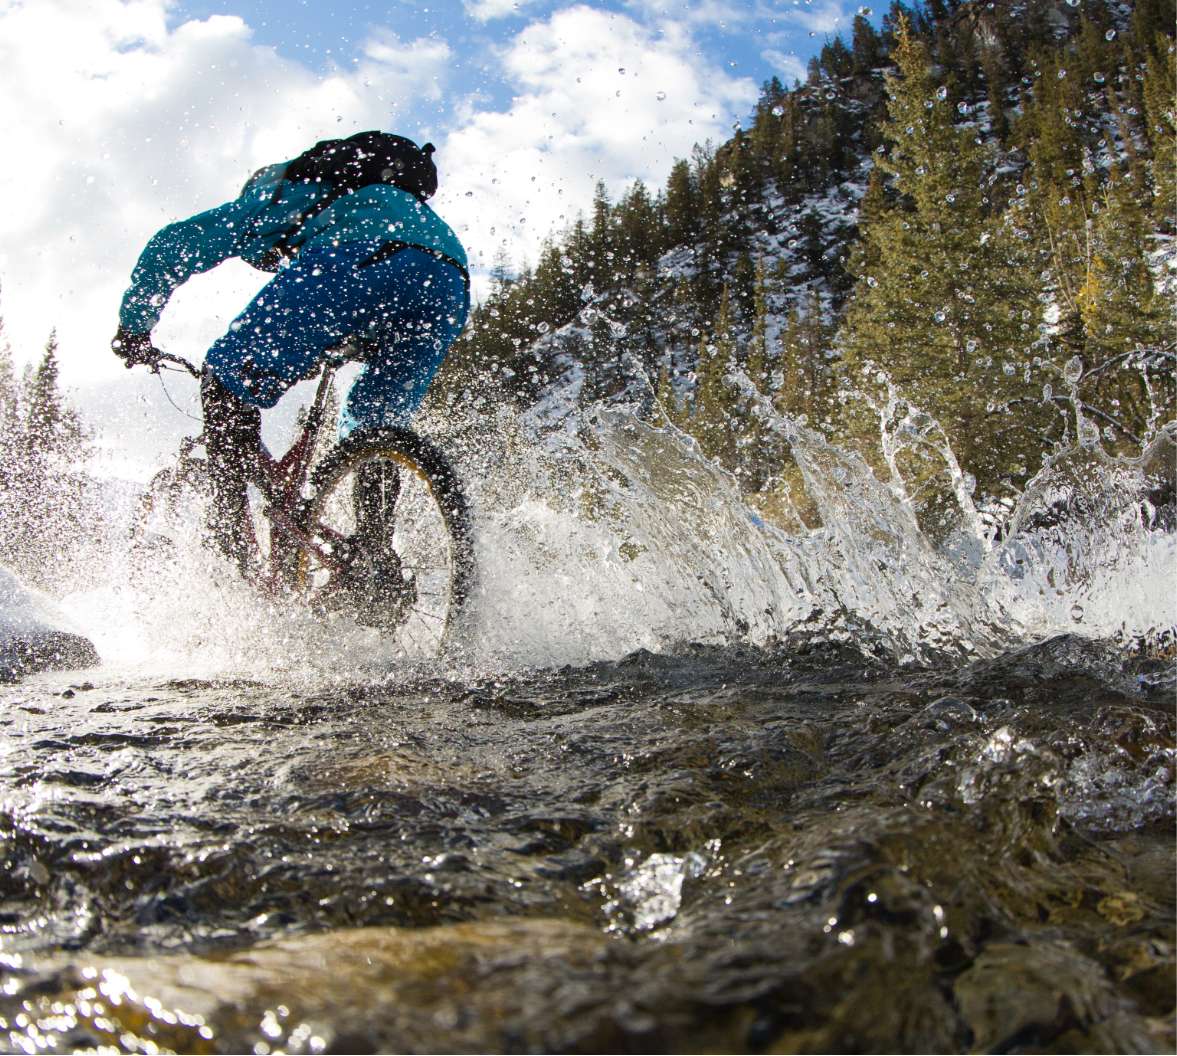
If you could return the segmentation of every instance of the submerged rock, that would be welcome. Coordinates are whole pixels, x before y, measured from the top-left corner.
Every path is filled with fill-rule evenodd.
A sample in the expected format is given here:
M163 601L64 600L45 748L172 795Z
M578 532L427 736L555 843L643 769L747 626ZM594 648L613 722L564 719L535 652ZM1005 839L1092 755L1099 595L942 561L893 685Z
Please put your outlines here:
M0 567L0 682L14 681L28 672L46 670L64 670L94 666L100 662L93 644L86 637L64 628L67 622L48 599L27 588L8 570Z
M239 1052L391 1052L562 1051L592 1048L592 1040L620 1043L642 1037L653 1023L638 1013L637 957L625 944L589 927L553 919L508 919L425 928L371 927L292 937L225 954L103 958L81 966L40 965L12 981L25 1014L26 1033L51 1040L51 1047L85 1049L108 1046L126 1051Z

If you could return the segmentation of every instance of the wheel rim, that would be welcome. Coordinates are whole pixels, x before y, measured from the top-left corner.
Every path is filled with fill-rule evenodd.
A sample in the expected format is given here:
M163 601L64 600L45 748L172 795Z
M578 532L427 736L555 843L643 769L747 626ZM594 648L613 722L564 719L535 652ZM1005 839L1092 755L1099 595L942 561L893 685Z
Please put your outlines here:
M445 644L459 600L458 559L450 523L434 481L417 460L394 447L376 445L346 461L317 486L309 510L310 536L323 551L300 546L297 575L298 587L310 605L373 625L373 613L384 621L379 628L399 652L411 656L435 656ZM355 481L362 468L380 462L394 465L399 472L399 490L391 507L383 506L381 512L388 520L379 537L377 557L395 553L411 591L383 588L363 589L359 613L353 595L340 589L340 574L330 566L341 547L340 540L357 535Z

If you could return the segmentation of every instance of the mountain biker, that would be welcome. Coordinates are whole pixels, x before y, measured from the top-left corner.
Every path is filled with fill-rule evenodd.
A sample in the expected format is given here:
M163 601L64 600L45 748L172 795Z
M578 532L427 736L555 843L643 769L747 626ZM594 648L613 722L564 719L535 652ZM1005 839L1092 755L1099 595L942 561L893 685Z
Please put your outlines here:
M246 488L260 443L260 409L272 407L294 383L315 373L327 353L353 337L364 364L345 401L340 422L341 439L356 431L405 422L421 403L431 381L465 323L469 309L469 281L464 248L450 227L426 203L438 186L432 146L382 132L363 132L342 140L322 141L291 161L265 167L251 176L235 200L161 229L149 240L137 263L120 308L119 327L111 348L127 365L157 365L160 354L150 336L174 290L192 276L235 256L276 274L206 353L201 395L213 496L213 537L224 552L239 563L245 561Z

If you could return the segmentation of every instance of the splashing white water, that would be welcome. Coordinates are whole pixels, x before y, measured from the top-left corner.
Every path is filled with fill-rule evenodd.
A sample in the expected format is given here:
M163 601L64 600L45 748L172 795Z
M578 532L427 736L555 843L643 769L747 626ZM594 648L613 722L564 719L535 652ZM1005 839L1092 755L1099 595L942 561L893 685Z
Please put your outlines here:
M965 561L935 546L921 531L900 481L882 484L862 461L795 422L775 418L769 423L786 437L824 527L794 535L767 523L745 502L735 479L704 457L693 440L669 426L655 427L624 408L599 408L552 417L497 418L460 431L437 422L423 424L455 459L475 511L479 582L449 673L553 666L620 657L636 649L665 650L686 642L772 644L802 625L905 661L991 653L1020 641L1062 632L1121 638L1146 637L1176 625L1177 535L1140 499L1146 488L1141 461L1112 459L1094 445L1078 446L1054 458L1028 487L1000 544L985 537L970 501L961 521L977 535L977 561ZM323 678L404 674L377 634L341 619L320 623L303 610L260 600L198 541L195 522L189 546L138 574L123 558L110 561L100 586L65 600L108 663L132 671L181 675Z

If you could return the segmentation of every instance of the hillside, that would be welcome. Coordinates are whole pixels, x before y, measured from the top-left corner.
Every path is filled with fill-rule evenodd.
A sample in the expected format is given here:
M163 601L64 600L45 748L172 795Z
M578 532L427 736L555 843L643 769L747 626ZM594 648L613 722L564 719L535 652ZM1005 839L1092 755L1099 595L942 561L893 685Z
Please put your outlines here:
M437 387L436 398L457 404L494 390L526 407L551 397L637 402L646 414L669 418L738 475L748 490L772 493L790 487L788 450L761 427L765 409L795 417L936 493L949 445L984 500L1017 491L1055 445L1095 429L1109 450L1131 451L1174 412L1174 341L1162 279L1171 268L1174 231L1174 4L1169 0L1122 4L1096 0L1012 0L961 4L936 1L915 10L895 2L876 33L864 16L855 18L851 39L827 43L803 84L767 83L751 118L725 144L699 146L656 193L638 183L614 203L600 187L590 215L550 237L534 266L501 266ZM736 371L760 390L754 398Z

